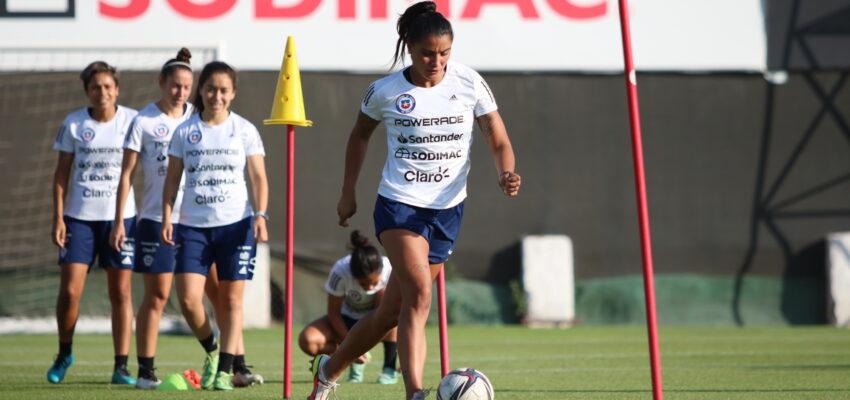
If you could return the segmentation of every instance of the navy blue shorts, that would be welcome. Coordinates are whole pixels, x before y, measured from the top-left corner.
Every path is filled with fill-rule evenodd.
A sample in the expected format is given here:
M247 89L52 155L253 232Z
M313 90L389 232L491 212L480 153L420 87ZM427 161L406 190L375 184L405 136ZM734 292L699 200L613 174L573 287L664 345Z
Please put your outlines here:
M161 243L160 238L162 223L148 219L140 219L137 226L136 235L137 241L135 263L133 268L134 272L145 273L174 273L176 261L176 250L175 246L169 246ZM175 230L178 225L174 224Z
M250 280L253 275L253 271L256 260L256 248L252 225L252 218L249 217L232 224L218 227L201 228L179 225L176 230L175 240L177 251L175 273L196 273L206 276L212 263L216 263L218 279L222 281L243 280Z
M109 245L109 237L114 221L87 221L65 216L63 217L66 227L66 240L65 247L59 249L58 264L79 263L93 266L96 257L100 267L105 268L109 267L121 269L133 269L134 255L135 217L127 218L124 221L126 236L122 251L118 252Z
M429 263L436 264L445 262L453 251L455 242L459 234L464 208L464 202L447 209L432 209L417 207L389 199L379 195L376 201L374 212L375 231L378 238L383 231L390 229L403 229L411 231L424 237L429 242Z
M344 314L341 314L342 319L344 323L349 330L351 330L355 324L359 321L359 319L355 319L348 316Z

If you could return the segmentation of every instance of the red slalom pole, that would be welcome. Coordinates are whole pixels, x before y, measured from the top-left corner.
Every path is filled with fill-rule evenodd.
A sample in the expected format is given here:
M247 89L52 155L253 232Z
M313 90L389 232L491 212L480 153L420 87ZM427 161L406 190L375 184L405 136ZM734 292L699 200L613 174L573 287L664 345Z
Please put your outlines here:
M630 34L629 14L627 0L619 0L619 13L621 25L622 41L625 66L625 72L633 150L633 156L639 220L639 226L642 249L642 255L645 297L653 393L653 399L658 400L663 400L663 391L661 374L660 355L658 343L657 322L649 221L641 134L635 69L633 63Z
M295 125L309 127L314 123L306 118L294 37L288 36L277 84L270 118L264 120L264 125L287 125L287 151L286 206L285 230L286 238L285 247L286 259L284 307L284 358L283 385L284 399L291 399L291 363L293 284L294 236L294 169Z
M291 399L291 372L292 314L293 288L294 242L293 238L294 234L294 162L295 134L293 125L287 125L287 173L286 196L286 267L285 300L285 318L284 361L284 399Z
M448 335L447 328L447 317L446 302L445 281L444 268L442 268L437 277L438 304L439 320L439 338L440 346L441 368L441 376L444 377L450 372L449 359Z

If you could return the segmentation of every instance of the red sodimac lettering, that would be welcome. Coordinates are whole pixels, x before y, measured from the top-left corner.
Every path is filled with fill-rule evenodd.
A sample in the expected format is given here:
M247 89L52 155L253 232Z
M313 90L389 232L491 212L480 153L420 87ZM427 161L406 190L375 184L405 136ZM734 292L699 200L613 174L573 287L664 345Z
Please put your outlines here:
M274 5L274 0L253 0L255 17L261 19L304 18L314 13L324 0L301 0L294 4L283 6ZM213 0L204 4L198 4L191 0L166 0L175 12L185 17L196 19L210 19L219 17L230 12L239 0ZM461 12L460 19L478 19L484 7L515 7L522 19L532 20L540 18L538 11L532 0L467 0ZM599 0L597 4L587 5L576 4L575 0L546 0L546 4L556 13L568 19L591 19L604 16L608 11L607 0ZM132 19L142 16L149 8L151 0L132 0L121 6L114 5L108 0L99 0L99 13L108 17L122 19ZM389 15L388 7L389 0L337 0L337 18L342 19L356 19L356 5L358 1L369 1L369 18L375 20L386 20ZM438 10L448 18L451 17L450 6L451 0L435 0Z

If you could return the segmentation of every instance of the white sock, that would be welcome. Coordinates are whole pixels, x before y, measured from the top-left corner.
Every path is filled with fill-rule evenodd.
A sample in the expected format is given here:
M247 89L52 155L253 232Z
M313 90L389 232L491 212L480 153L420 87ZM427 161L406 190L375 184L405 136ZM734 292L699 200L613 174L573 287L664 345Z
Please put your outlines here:
M326 363L329 359L329 357L323 357L320 361L320 362L318 370L319 379L324 382L327 383L334 383L336 382L335 378L334 380L328 379L326 374L325 373L325 369L324 367Z

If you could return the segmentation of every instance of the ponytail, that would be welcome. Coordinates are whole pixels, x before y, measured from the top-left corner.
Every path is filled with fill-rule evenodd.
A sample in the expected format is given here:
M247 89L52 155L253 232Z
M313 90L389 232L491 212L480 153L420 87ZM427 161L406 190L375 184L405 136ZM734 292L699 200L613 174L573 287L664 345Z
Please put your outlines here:
M382 269L383 265L383 260L377 248L372 245L367 238L355 229L350 236L350 244L352 251L350 261L350 266L352 274L357 279L366 277L371 274Z
M397 41L393 61L391 68L399 64L403 64L404 54L408 43L416 43L429 36L438 36L449 35L453 40L453 31L450 22L440 13L436 11L437 5L432 1L422 1L409 6L399 18L397 22L397 30L399 37Z

